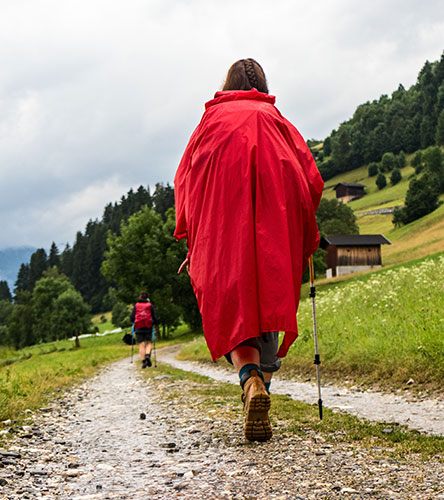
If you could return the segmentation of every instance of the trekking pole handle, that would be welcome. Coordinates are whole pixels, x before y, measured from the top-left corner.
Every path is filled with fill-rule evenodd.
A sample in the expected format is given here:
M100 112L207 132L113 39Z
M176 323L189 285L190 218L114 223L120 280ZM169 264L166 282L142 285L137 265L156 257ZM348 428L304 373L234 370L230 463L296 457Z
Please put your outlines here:
M309 264L310 284L310 291L309 295L311 298L315 297L316 293L314 283L314 269L313 256L312 254L309 258Z
M314 269L313 256L312 254L309 258L309 266L310 282L313 287L314 281Z

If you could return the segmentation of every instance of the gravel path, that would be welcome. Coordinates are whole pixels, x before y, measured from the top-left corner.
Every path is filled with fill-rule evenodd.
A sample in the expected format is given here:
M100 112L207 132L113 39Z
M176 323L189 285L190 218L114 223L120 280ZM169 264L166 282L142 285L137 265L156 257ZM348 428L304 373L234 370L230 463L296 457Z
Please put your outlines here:
M431 398L424 396L420 399L415 401L410 401L397 394L388 394L366 390L358 388L352 390L329 384L322 388L322 395L323 405L329 408L342 410L360 417L375 421L401 424L425 433L437 435L444 435L444 400ZM207 376L219 381L238 384L238 378L231 367L226 368L216 364L208 364L176 360L175 356L180 349L179 345L158 352L158 358L177 368ZM317 384L298 382L275 377L272 383L272 392L278 394L285 394L296 400L312 403L318 403Z
M202 383L177 380L164 374L145 380L138 363L131 364L125 359L102 369L99 374L35 414L33 423L21 429L8 451L0 451L0 498L5 500L30 499L110 500L205 499L267 500L314 499L444 499L444 472L442 463L434 459L423 463L418 457L410 456L404 461L391 460L386 450L379 448L360 448L357 444L339 443L330 444L309 428L300 435L277 431L271 441L261 444L246 444L242 438L242 421L238 399L219 409L206 405L206 396L219 382Z

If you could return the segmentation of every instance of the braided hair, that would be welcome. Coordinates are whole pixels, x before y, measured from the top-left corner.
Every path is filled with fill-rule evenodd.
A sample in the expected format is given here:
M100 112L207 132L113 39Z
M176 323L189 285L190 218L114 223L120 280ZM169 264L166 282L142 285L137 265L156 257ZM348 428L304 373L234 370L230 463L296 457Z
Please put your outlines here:
M250 90L255 87L259 92L268 93L268 88L265 75L263 70L259 63L251 58L246 59L242 59L234 63L229 69L223 90Z
M252 86L253 87L257 89L258 85L258 82L254 66L253 61L252 59L244 59L243 62L244 69L248 79Z

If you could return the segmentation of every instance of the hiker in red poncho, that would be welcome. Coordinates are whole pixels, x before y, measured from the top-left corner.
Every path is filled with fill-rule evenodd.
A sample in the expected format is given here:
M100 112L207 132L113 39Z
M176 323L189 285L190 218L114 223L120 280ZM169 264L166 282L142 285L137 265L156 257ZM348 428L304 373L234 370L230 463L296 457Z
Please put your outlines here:
M268 413L270 407L269 386L273 372L279 370L280 362L297 336L297 313L302 275L310 255L318 248L319 236L315 215L322 194L323 182L307 145L295 127L281 115L274 105L276 97L269 95L265 75L260 65L254 59L242 59L233 64L229 70L223 90L216 93L214 99L206 103L204 114L189 142L175 176L176 218L175 238L187 238L189 252L179 271L187 267L202 316L205 338L214 361L223 356L233 363L239 374L246 414L245 437L252 442L270 440L272 433ZM278 350L278 331L286 332Z

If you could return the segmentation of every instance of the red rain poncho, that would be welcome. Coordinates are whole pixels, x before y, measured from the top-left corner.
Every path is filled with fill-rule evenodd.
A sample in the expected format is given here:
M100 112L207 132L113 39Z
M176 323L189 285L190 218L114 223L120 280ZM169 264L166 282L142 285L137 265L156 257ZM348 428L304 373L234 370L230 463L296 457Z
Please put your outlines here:
M318 248L319 236L315 215L322 194L323 182L307 145L297 130L274 106L275 97L253 90L217 92L214 99L205 104L206 110L187 147L175 176L176 216L175 238L188 238L189 274L203 320L203 327L208 347L214 360L231 351L244 340L268 331L286 331L277 356L284 357L297 335L296 315L300 296L301 278L309 257Z

